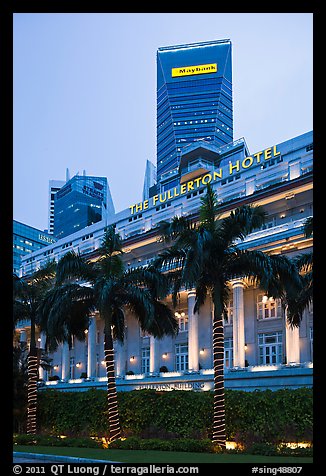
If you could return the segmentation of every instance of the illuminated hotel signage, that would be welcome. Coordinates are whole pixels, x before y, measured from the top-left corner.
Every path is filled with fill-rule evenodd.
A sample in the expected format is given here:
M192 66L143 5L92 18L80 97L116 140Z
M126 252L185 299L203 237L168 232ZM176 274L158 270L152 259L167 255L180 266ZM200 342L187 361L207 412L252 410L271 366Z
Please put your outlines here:
M205 382L201 382L200 381L196 382L183 382L161 383L156 383L144 384L140 385L135 388L137 390L150 389L154 389L158 391L182 390L203 390L205 387Z
M195 190L202 186L223 178L223 172L222 167L218 169L194 179L156 195L140 203L129 206L131 214L141 212L147 209L151 206L156 206L161 203L163 203L179 196ZM242 161L238 159L235 163L230 162L226 170L229 176L242 170L246 170L255 165L281 155L277 150L277 146L273 146L262 151L256 153L251 156L245 157Z
M207 64L191 66L183 67L172 68L172 77L188 76L191 75L204 74L217 72L217 64L215 63L213 64Z
M56 239L54 239L42 234L39 234L39 240L41 240L51 244L56 242Z

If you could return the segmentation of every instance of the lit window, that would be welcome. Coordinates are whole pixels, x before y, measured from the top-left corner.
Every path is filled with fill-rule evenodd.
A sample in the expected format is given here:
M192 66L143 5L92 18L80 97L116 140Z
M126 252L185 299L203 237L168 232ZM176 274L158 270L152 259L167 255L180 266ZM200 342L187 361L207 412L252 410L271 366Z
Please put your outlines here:
M259 364L266 365L281 364L282 362L283 349L282 338L282 332L273 332L271 333L262 333L258 334L259 358Z
M69 377L70 379L74 379L75 377L75 359L74 357L70 357L70 370Z
M225 368L229 368L233 367L233 339L231 338L225 338L224 343L224 366Z
M175 370L178 371L183 371L188 370L188 345L186 344L176 344L175 349Z
M283 313L282 311L281 300L272 298L272 297L268 298L265 294L258 294L257 299L257 317L260 321L261 319L276 318L281 318Z
M188 330L188 316L184 311L180 311L175 313L175 318L176 316L178 320L179 332L183 332Z
M142 349L142 355L141 368L141 372L145 374L148 374L150 371L150 348L148 347Z

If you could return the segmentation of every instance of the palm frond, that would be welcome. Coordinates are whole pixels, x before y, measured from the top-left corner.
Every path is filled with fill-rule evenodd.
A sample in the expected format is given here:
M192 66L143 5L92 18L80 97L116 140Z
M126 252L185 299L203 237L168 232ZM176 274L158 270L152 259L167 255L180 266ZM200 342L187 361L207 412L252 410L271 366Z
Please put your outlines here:
M201 204L199 211L199 217L201 225L211 230L214 228L214 224L218 214L218 206L217 195L210 184L207 184L206 194L200 199Z
M250 233L259 228L263 225L267 214L261 206L244 205L233 210L229 216L222 219L219 225L219 234L226 243L230 244L234 243L236 239L242 240Z
M313 254L314 253L311 252L307 253L302 253L296 256L293 260L295 265L300 273L304 273L304 274L312 271L313 263Z
M94 265L94 269L96 270L99 275L104 275L110 277L110 276L121 277L123 273L124 269L124 265L120 255L118 254L114 254L110 255L105 255L100 258Z
M304 233L306 238L310 238L312 236L313 232L313 217L309 217L305 220L304 225Z
M182 267L187 255L187 250L176 245L159 253L158 257L154 260L153 265L156 268L162 271L168 270L175 269Z
M85 258L78 252L72 251L68 251L59 261L57 267L57 273L56 280L57 286L69 280L77 280L75 279L85 280L85 281L94 279L94 273L92 272L92 268Z
M116 254L123 254L122 245L122 241L120 235L116 231L114 225L110 225L106 230L99 251L100 255L106 257L110 257Z
M166 221L162 220L159 224L158 231L162 242L166 242L168 243L183 235L187 233L195 228L195 224L186 217L184 216L174 216L171 221Z
M267 288L272 277L273 269L270 261L268 255L258 250L241 250L235 247L228 250L225 268L225 276L229 281L241 277L250 279L257 285L260 283L262 287Z
M158 301L153 301L153 318L145 323L140 320L141 329L148 332L152 335L157 338L162 338L166 335L175 336L178 332L178 322L173 312L168 305L162 302Z
M128 270L124 273L124 281L131 284L133 283L138 286L144 287L150 291L152 297L156 299L162 299L169 293L170 289L170 281L167 276L161 273L154 265L151 265L147 267L141 267L135 268Z
M94 300L94 294L91 288L72 283L67 284L56 287L48 291L38 308L38 317L41 330L46 333L51 352L56 349L59 343L66 342L70 342L71 335L75 335L81 341L84 337L84 332L88 327L89 321L89 317L95 309Z
M113 329L112 331L113 339L118 340L122 343L124 342L125 332L125 317L123 312L121 308L117 308L113 310L112 315L112 323Z

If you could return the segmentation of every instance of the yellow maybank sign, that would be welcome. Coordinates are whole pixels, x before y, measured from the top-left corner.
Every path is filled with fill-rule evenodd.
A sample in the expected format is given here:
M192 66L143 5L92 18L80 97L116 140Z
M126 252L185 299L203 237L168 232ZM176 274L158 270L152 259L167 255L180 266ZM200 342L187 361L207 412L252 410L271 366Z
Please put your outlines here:
M191 66L184 67L172 68L172 77L176 77L193 75L211 73L217 72L217 64L215 63L213 64L207 64Z

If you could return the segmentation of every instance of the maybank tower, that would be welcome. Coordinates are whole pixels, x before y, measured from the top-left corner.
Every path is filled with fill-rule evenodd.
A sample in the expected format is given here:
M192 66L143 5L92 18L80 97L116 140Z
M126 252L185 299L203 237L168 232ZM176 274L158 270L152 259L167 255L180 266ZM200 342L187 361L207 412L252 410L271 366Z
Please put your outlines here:
M176 186L180 181L180 158L183 148L198 141L212 142L215 146L222 146L233 141L232 85L231 42L229 39L158 48L157 54L157 174L158 192L166 191Z

